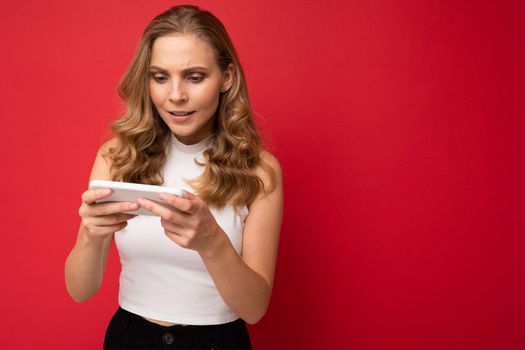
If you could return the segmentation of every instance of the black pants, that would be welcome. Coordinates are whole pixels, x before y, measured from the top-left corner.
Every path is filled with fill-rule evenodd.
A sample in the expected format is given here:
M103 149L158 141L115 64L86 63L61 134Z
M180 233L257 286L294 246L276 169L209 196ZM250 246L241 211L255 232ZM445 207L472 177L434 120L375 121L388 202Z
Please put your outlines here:
M146 320L140 316L129 312L119 307L108 326L104 341L104 350L162 350L166 349L181 350L235 350L252 349L248 332L244 321L240 319L229 323L216 325L195 326L191 325L187 326L177 325L169 327L164 327Z

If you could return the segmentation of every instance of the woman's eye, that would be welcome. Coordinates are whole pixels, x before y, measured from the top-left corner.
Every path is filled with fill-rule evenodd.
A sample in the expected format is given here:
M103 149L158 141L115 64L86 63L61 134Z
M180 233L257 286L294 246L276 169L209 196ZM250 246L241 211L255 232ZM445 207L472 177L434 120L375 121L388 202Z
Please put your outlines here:
M191 82L197 83L203 80L203 77L201 76L190 76L189 78Z
M156 81L160 83L164 82L165 81L165 77L164 76L160 76L156 75L158 76L153 75L152 78Z

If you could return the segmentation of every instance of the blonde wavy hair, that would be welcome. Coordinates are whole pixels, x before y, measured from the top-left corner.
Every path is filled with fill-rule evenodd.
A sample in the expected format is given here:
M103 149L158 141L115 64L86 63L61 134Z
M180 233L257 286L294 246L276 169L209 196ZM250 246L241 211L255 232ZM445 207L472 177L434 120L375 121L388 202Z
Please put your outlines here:
M220 208L230 203L237 209L242 205L251 203L261 191L268 191L261 178L254 174L254 170L260 165L270 176L270 187L275 186L275 173L271 167L260 158L261 140L253 117L243 70L234 47L222 23L210 12L191 5L182 5L173 7L154 18L146 28L130 64L119 83L117 91L126 104L126 112L110 125L110 129L119 142L104 155L111 160L111 175L113 180L158 185L164 182L162 168L166 161L167 151L171 136L171 131L161 118L150 98L148 86L151 53L154 41L159 37L175 33L195 35L209 44L215 51L217 62L223 73L230 63L234 65L233 84L227 92L220 94L218 107L214 117L213 132L210 145L204 152L204 163L195 162L200 166L205 166L203 173L198 177L189 181L200 197L209 204Z

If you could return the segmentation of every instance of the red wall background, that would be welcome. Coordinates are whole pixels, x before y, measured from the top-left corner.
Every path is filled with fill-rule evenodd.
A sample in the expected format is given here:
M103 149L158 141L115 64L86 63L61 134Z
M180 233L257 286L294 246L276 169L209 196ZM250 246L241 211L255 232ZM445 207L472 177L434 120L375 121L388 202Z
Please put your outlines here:
M284 171L285 213L273 298L268 313L260 323L249 327L255 349L525 349L524 164L523 49L525 10L523 1L250 1L193 1L214 13L226 24L243 63L254 107L273 153L279 158ZM0 18L0 99L2 167L0 186L1 201L0 268L1 349L28 349L43 343L50 349L100 349L106 325L117 306L119 262L113 249L102 290L93 299L79 306L66 294L63 272L65 258L74 244L79 222L77 212L97 148L121 105L115 89L149 20L176 2L167 1L31 1L2 2Z

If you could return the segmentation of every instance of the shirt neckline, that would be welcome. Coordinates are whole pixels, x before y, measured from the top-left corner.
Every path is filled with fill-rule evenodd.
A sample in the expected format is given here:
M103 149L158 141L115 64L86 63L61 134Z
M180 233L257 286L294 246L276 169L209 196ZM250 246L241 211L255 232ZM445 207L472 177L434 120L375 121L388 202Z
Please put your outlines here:
M171 143L173 148L184 153L190 154L194 154L203 152L210 144L211 143L212 135L203 140L198 143L189 145L185 144L178 140L174 133L172 131L171 136Z

